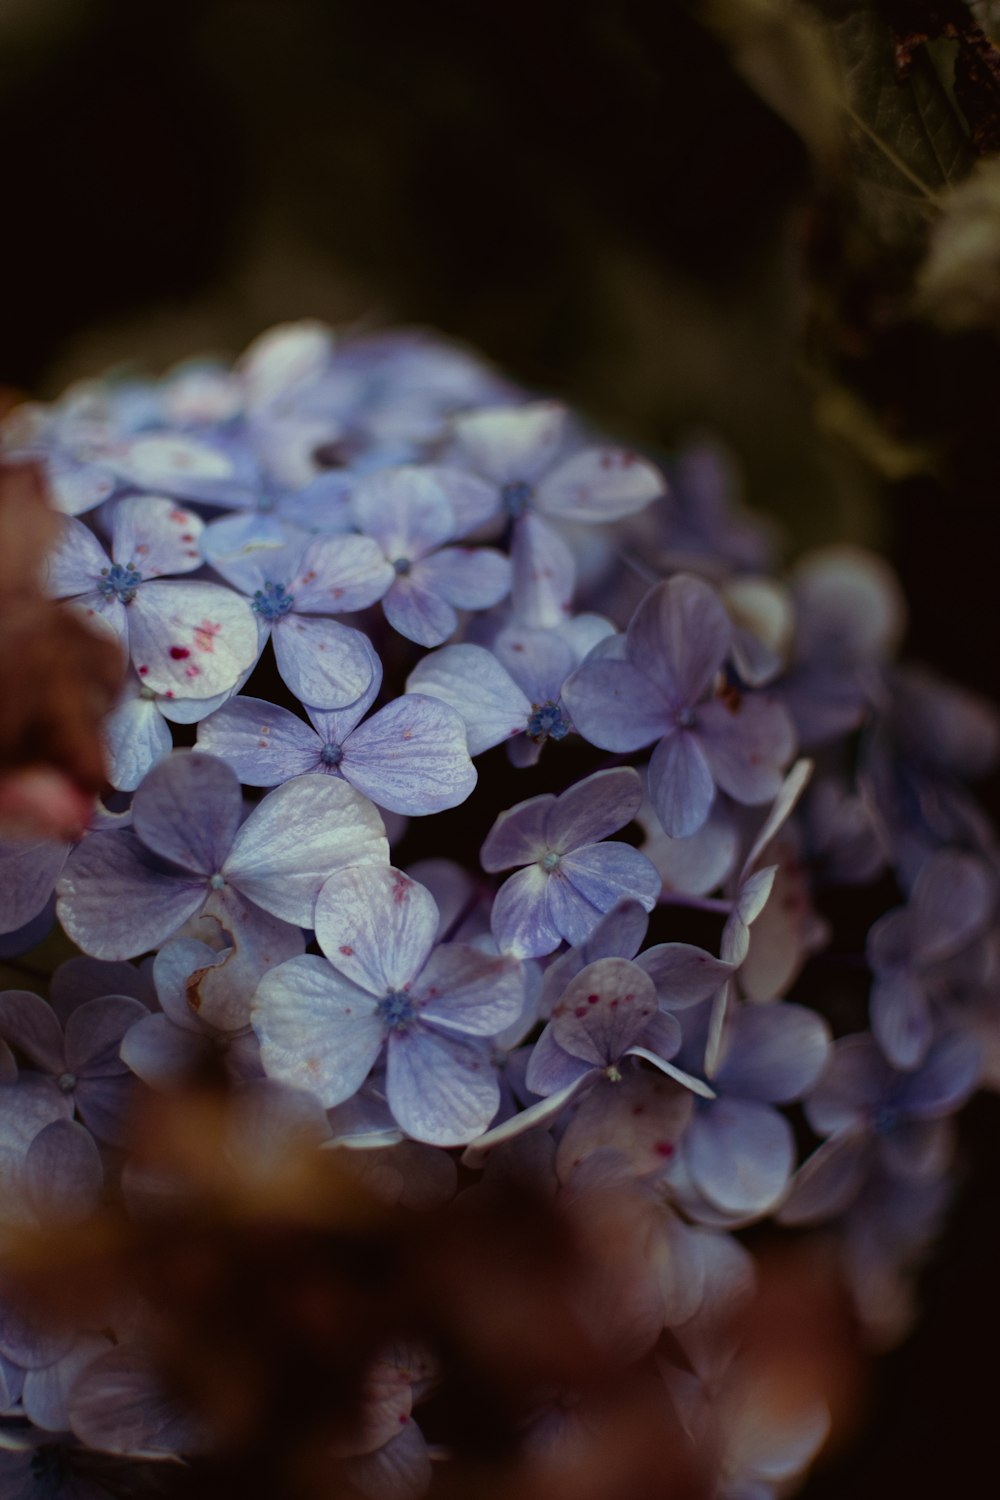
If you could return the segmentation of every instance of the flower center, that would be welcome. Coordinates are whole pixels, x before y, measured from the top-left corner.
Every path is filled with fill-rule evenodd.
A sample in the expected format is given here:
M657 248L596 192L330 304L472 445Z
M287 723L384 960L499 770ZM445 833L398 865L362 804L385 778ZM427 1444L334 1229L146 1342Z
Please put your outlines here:
M67 1071L60 1075L57 1081L57 1085L61 1092L65 1094L71 1093L75 1088L77 1084L77 1076L71 1072Z
M216 872L211 877L209 881L209 885L212 890L222 890L225 885L225 878L222 873Z
M320 759L325 766L332 767L338 766L341 762L343 758L343 751L341 746L331 743L323 745L320 754Z
M500 492L501 503L505 511L512 519L516 519L523 515L527 508L533 495L533 488L529 483L523 480L516 480L503 485Z
M542 867L546 872L550 873L556 870L559 866L561 862L561 856L557 853L551 850L546 852L540 862Z
M412 565L411 560L405 557L399 556L392 562L392 566L397 575L405 576L410 573Z
M687 729L693 728L697 722L697 717L693 708L685 706L677 709L674 716L675 722L678 728Z
M406 992L399 990L392 990L378 1003L377 1012L388 1028L404 1033L415 1018L416 1013L412 1002Z
M262 588L254 593L252 600L252 609L264 620L273 622L287 615L293 608L294 598L282 584L267 581Z
M114 563L108 568L102 570L101 579L98 585L98 592L106 599L116 598L124 604L130 603L134 598L142 579L140 572L131 564L125 565Z
M549 738L558 741L566 737L570 729L570 721L560 706L550 699L543 704L535 705L526 726L526 733L529 738L537 742L543 742Z

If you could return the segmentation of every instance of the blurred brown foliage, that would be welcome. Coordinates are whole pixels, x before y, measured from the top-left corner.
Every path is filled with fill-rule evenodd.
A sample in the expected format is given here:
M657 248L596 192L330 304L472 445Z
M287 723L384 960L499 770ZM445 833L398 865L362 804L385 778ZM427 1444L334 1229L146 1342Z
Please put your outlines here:
M49 507L40 468L31 464L0 463L0 835L16 834L65 838L79 836L90 817L94 797L106 782L98 727L120 687L124 666L118 642L88 627L80 617L58 608L43 594L42 560L54 537L58 518Z
M626 1305L642 1264L628 1203L609 1188L602 1213L577 1219L512 1180L471 1186L448 1203L414 1211L374 1191L354 1152L324 1151L292 1137L264 1160L234 1146L232 1103L214 1084L149 1102L137 1122L135 1168L156 1190L146 1210L125 1214L116 1202L79 1227L14 1240L4 1270L22 1305L58 1327L116 1325L123 1306L137 1309L169 1390L212 1436L208 1448L187 1467L158 1475L170 1495L318 1500L354 1493L338 1453L356 1453L372 1379L388 1349L415 1349L433 1378L430 1397L415 1413L429 1440L447 1451L449 1462L436 1464L432 1494L442 1499L543 1500L566 1494L577 1500L702 1500L713 1491L713 1444L693 1447L652 1357L624 1356L580 1318L597 1295ZM790 1409L826 1400L841 1428L857 1394L859 1373L853 1323L833 1279L793 1248L763 1264L762 1294L731 1332L756 1374ZM556 1441L532 1442L529 1423L569 1395L569 1424Z

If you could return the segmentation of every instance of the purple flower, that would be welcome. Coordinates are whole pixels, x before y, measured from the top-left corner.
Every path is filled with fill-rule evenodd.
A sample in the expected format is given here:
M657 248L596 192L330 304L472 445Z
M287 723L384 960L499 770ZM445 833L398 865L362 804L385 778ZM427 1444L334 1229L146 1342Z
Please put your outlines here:
M812 1224L845 1212L874 1174L916 1183L940 1177L948 1166L953 1146L948 1117L957 1112L976 1086L981 1073L981 1057L974 1039L959 1032L948 1032L936 1039L920 1068L904 1072L892 1068L868 1033L847 1036L835 1042L823 1073L804 1104L810 1126L827 1140L800 1167L779 1217L784 1223Z
M809 553L799 562L791 578L796 620L793 662L775 691L792 714L804 748L819 745L850 732L861 723L875 695L882 665L893 653L905 624L905 607L897 579L882 559L853 546L831 546Z
M890 1063L905 1070L919 1066L927 1055L935 1032L931 999L947 986L950 964L985 930L996 903L996 879L988 867L978 857L955 850L943 850L929 858L920 871L907 906L886 913L874 925L868 935L867 956L874 975L870 1002L872 1030Z
M517 407L491 407L457 417L452 425L459 459L494 485L495 509L516 520L528 511L568 521L611 521L639 510L665 490L665 480L653 466L627 450L591 447L560 458L567 439L568 410L557 402L545 401Z
M479 1165L483 1154L541 1124L552 1120L582 1094L598 1093L581 1107L587 1111L575 1149L582 1160L584 1136L601 1135L601 1113L614 1110L609 1089L616 1090L643 1059L692 1091L711 1096L711 1087L668 1061L679 1049L681 1032L676 1018L660 1008L652 978L637 964L619 957L597 959L578 972L565 988L531 1054L525 1078L527 1090L542 1097L519 1114L505 1120L475 1140L465 1158L470 1165ZM671 1114L678 1131L686 1120L686 1109Z
M117 994L90 1000L71 1010L63 1027L54 1009L34 993L14 990L0 993L0 1036L20 1053L30 1067L52 1080L53 1086L69 1099L87 1128L100 1140L116 1142L122 1140L136 1089L127 1069L118 1056L121 1040L130 1027L149 1014L140 1001Z
M574 944L585 940L603 915L622 898L633 897L651 911L661 890L659 876L646 857L627 844L602 841L632 820L641 800L641 784L636 773L628 767L595 773L558 796L543 794L500 814L482 848L481 864L490 872L526 865L501 886L493 905L492 930L500 948L521 957L537 957L553 952L563 938Z
M638 901L626 898L618 901L596 925L585 939L556 958L545 970L540 1003L542 1014L550 1014L558 997L580 970L601 958L620 957L634 961L652 980L660 1006L669 1011L686 1008L710 997L732 972L732 966L693 945L680 942L662 943L639 953L648 925L648 913Z
M765 1005L745 1005L729 1014L723 1036L720 1060L711 1077L716 1098L696 1101L695 1113L678 1157L679 1182L694 1191L685 1195L685 1204L696 1218L721 1216L742 1221L763 1216L781 1200L794 1165L795 1149L790 1125L773 1105L789 1103L808 1091L824 1068L829 1050L829 1032L822 1018L799 1005L776 1003ZM710 1017L710 1006L682 1014L686 1040L679 1059L690 1067L701 1058Z
M118 502L115 509L111 558L83 523L66 517L58 547L48 560L48 588L55 598L73 600L89 617L103 621L126 647L140 681L159 694L186 698L206 698L229 689L256 658L258 650L254 620L248 605L230 590L205 582L160 581L164 574L190 572L202 565L198 542L202 524L197 517L164 499L138 495Z
M412 693L398 698L361 723L381 687L381 665L372 651L373 675L369 689L345 710L306 709L309 724L285 709L251 697L236 697L199 725L198 747L230 764L245 785L271 787L300 774L316 772L344 778L372 801L395 812L420 815L459 805L469 796L478 779L467 750L464 724L458 714L444 702Z
M395 869L358 866L332 877L324 886L316 906L316 935L326 959L307 955L278 966L261 980L253 1005L253 1025L260 1039L262 1060L268 1075L315 1093L330 1108L357 1093L385 1048L387 1101L396 1120L413 1138L439 1145L462 1144L483 1131L498 1108L500 1096L486 1041L515 1019L524 1001L520 963L460 944L434 945L440 916L430 893Z
M495 549L444 545L477 525L485 508L469 477L441 469L404 466L376 471L361 479L351 497L351 509L357 527L378 545L382 558L380 595L387 620L399 633L423 646L437 646L454 634L458 624L457 609L483 610L497 604L510 590L510 562Z
M0 933L12 933L24 928L43 913L54 891L59 877L75 845L67 841L58 839L0 839ZM117 814L109 813L102 803L97 801L90 828L98 830L129 826L132 812Z
M760 694L742 694L732 688L712 700L707 698L730 649L731 625L723 606L710 586L690 576L680 575L652 589L634 614L622 643L607 651L600 645L566 683L563 696L578 731L593 744L618 752L630 752L657 741L649 767L649 795L664 830L672 837L684 837L700 829L709 815L717 784L738 802L755 804L773 799L780 787L782 770L794 748L794 731L784 708Z
M218 520L206 529L202 544L205 557L230 584L249 595L259 634L258 652L270 637L280 674L296 698L313 706L336 708L352 703L368 688L372 675L371 652L364 634L327 616L361 610L378 598L383 584L381 555L369 538L339 534L305 538L271 516L253 515Z
M204 980L232 957L234 950L228 947L220 952L195 939L179 938L166 944L157 954L152 970L162 1012L141 1016L126 1032L120 1047L120 1059L133 1073L154 1088L168 1090L196 1074L209 1060L223 1055L229 1075L237 1082L261 1075L257 1042L245 1021L232 1028L220 1026L204 1015ZM219 1012L218 999L213 1007L209 991L209 1012ZM191 1003L193 996L199 1002L196 1010ZM252 976L244 976L244 983L252 983ZM239 1005L233 1007L238 1021Z
M242 796L236 774L220 760L195 752L177 752L150 771L133 798L133 830L87 836L70 858L59 883L59 912L64 928L84 951L100 958L126 958L161 945L196 913L216 917L226 931L240 936L245 950L256 944L262 956L288 956L302 947L297 927L311 927L316 896L325 878L346 864L387 861L388 850L381 822L373 806L345 782L322 776L299 776L265 797L244 821Z
M169 723L192 724L211 714L244 684L252 669L246 669L228 691L203 699L176 697L172 693L158 694L130 670L116 704L102 722L102 736L105 750L108 781L119 791L134 791L151 768L169 755L174 745Z
M567 445L569 412L557 402L545 401L517 407L493 407L463 415L455 420L456 459L486 479L492 488L492 512L512 519L513 604L519 622L532 627L551 626L571 605L576 570L573 555L547 518L575 522L612 521L641 509L666 490L663 476L651 465L627 450L593 447L559 457Z
M407 678L406 692L432 695L456 709L465 723L469 753L474 756L505 740L511 741L507 752L518 767L534 764L548 741L561 742L574 728L562 699L562 686L581 658L562 631L524 627L514 624L501 629L489 648L470 643L448 646L423 658ZM582 637L589 643L589 632Z

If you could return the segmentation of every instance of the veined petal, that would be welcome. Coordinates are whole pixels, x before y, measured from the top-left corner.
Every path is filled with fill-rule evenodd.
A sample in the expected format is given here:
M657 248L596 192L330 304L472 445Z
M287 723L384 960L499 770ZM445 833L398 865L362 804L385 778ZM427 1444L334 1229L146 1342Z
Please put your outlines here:
M500 1106L499 1085L485 1044L426 1026L390 1033L387 1049L387 1095L390 1109L401 1126L412 1138L443 1146L464 1145L486 1129Z
M507 955L493 955L464 944L443 944L433 950L414 984L413 993L426 1020L443 1028L473 1035L494 1036L516 1020L523 1010L525 995L525 973L519 961Z
M563 857L555 874L560 875L599 913L607 912L622 898L636 899L649 912L655 907L660 891L659 875L645 856L629 845L611 841L579 847ZM592 926L588 926L587 933L570 941L580 941L592 931Z
M996 903L997 889L996 877L984 861L973 855L950 849L938 852L923 865L910 901L914 916L915 957L922 962L935 962L945 959L965 946L987 922Z
M261 1058L268 1076L315 1094L327 1109L350 1097L360 1088L381 1050L384 1030L372 997L334 969L319 956L302 955L277 966L262 977L253 1000L251 1020L261 1045Z
M595 1077L600 1076L591 1062L571 1054L561 1047L555 1037L551 1021L543 1030L531 1050L525 1074L525 1088L531 1093L545 1097L559 1093L591 1074Z
M486 1157L491 1150L556 1117L574 1097L592 1084L596 1077L593 1070L585 1067L578 1077L554 1094L540 1100L474 1139L462 1157L463 1164L473 1168L482 1168Z
M228 854L242 815L242 800L238 779L229 766L212 756L196 752L180 751L152 769L137 792L132 805L134 831L146 846L161 857L199 875L207 877L220 869Z
M794 727L788 713L780 703L761 694L744 694L735 710L719 699L703 706L698 713L697 736L717 784L738 802L754 805L777 797L782 788L783 769L794 752L796 740Z
M625 449L585 449L565 460L545 475L538 487L538 506L544 513L575 521L611 521L634 513L665 492L667 488L665 478L651 465Z
M563 1182L582 1161L598 1152L611 1150L620 1153L637 1176L660 1175L673 1159L691 1116L693 1104L692 1095L669 1079L648 1070L630 1069L616 1085L594 1087L582 1098L560 1140L556 1166Z
M665 736L653 751L648 770L649 794L658 818L667 835L674 838L684 838L698 832L708 819L715 793L715 788L711 769L695 734L686 729L679 729Z
M104 1174L98 1149L88 1130L72 1120L65 1119L52 1122L34 1137L25 1156L25 1187L32 1206L43 1228L79 1224L92 1213L98 1205Z
M255 661L258 653L257 623L248 602L226 587L206 582L162 580L142 584L127 610L130 654L141 681L155 692L174 697L207 698L234 686L241 673Z
M577 731L593 745L620 753L633 751L658 740L672 725L670 706L648 676L626 661L591 657L568 678L563 687L562 698Z
M70 598L92 593L100 580L102 573L110 569L111 559L87 525L67 516L60 524L56 546L49 552L46 561L46 591L54 598Z
M149 495L122 498L114 507L112 555L118 564L134 566L144 579L191 572L203 565L199 541L205 524L194 512L184 509L171 500Z
M189 975L185 984L186 1002L206 1025L227 1033L248 1025L250 1000L262 974L282 961L301 955L305 945L300 927L279 919L244 897L231 883L210 891L197 921L188 929L196 936L226 945Z
M475 610L487 609L500 602L509 593L511 582L511 567L509 559L502 553L492 548L451 546L442 548L414 565L413 572L425 589L438 595L449 604L458 609Z
M150 1012L139 1000L125 996L109 995L88 1000L71 1012L65 1023L66 1064L70 1072L80 1076L85 1074L91 1078L111 1076L125 1071L119 1056L121 1040L130 1027L147 1016Z
M557 797L548 812L545 822L545 833L548 846L559 853L565 854L582 846L594 844L622 828L634 817L642 800L642 787L637 773L631 767L620 767L594 773L571 786Z
M536 863L518 871L501 886L494 900L491 916L491 928L500 950L520 958L543 956L554 951L561 943L561 936L550 916L547 898L548 875Z
M654 682L667 701L674 707L693 707L708 691L730 648L731 626L724 607L714 590L707 583L690 575L679 574L650 590L638 607L625 633L628 660Z
M323 708L342 708L356 701L368 688L373 676L370 646L363 633L332 619L299 615L292 613L276 621L272 630L272 640L279 672L292 693L302 703Z
M434 465L429 468L432 476L444 491L450 503L455 520L455 526L452 537L461 537L475 531L497 513L500 501L496 485L466 471L446 466Z
M871 1138L866 1134L847 1130L834 1135L818 1147L793 1176L787 1197L775 1217L780 1223L794 1226L819 1223L844 1213L856 1199L872 1166Z
M454 634L458 624L457 614L448 602L423 581L421 568L420 574L415 570L411 575L396 577L382 600L383 607L387 620L398 633L418 644L431 647L438 646Z
M49 839L21 840L0 840L0 933L14 932L23 927L44 908L71 851L72 845L61 840Z
M531 712L531 703L496 658L484 648L469 643L444 647L420 661L407 679L406 691L428 695L446 702L458 712L466 726L469 754L474 756L506 739L523 732Z
M569 981L586 965L604 957L635 958L648 929L648 915L639 902L624 898L602 917L583 943L575 946L556 958L545 970L540 1003L541 1014L546 1015Z
M492 652L509 673L513 680L534 706L558 702L565 682L576 664L572 649L559 633L551 629L537 629L519 625L509 625L499 632L491 647Z
M492 873L532 863L541 858L547 848L546 831L547 818L556 802L554 794L545 793L518 804L498 816L481 848L480 861L483 869Z
M979 1080L982 1069L982 1059L979 1047L974 1038L962 1032L948 1032L936 1040L919 1072L908 1075L899 1085L895 1100L897 1107L912 1118L921 1120L936 1119L956 1112L969 1096Z
M313 728L288 710L256 698L241 696L232 700L200 723L198 729L198 748L233 768L241 783L250 786L275 786L291 777L319 770L322 742Z
M389 865L361 865L335 873L324 885L316 903L315 926L318 941L332 964L353 982L380 999L391 991L407 989L422 969L435 942L439 919L437 907L429 891Z
M106 752L108 779L117 790L134 791L151 768L169 755L172 748L172 737L168 726L153 699L141 696L137 688L127 692L102 722L102 736Z
M172 870L151 854L133 833L126 831L89 834L72 854L57 885L57 913L66 932L83 951L97 958L126 959L153 949L170 937L203 903L206 893L205 877Z
M870 1034L862 1033L841 1038L833 1044L823 1073L805 1104L805 1112L811 1126L817 1134L824 1136L863 1129L887 1096L893 1079L891 1069Z
M732 973L732 966L714 957L702 949L686 943L674 942L656 945L635 957L635 962L648 974L654 985L660 1002L669 1010L685 1008L708 999Z
M65 1068L62 1028L51 1006L33 992L11 990L0 992L0 1037L23 1053L29 1062L47 1073L59 1075Z
M308 545L289 587L295 599L295 610L310 614L333 615L361 610L381 598L394 579L395 572L372 537L353 535L315 537Z
M254 903L287 922L306 928L312 928L316 899L325 880L336 871L357 864L386 864L389 856L383 824L374 806L344 781L314 774L294 778L266 795L239 830L224 868L225 878Z
M406 694L388 704L355 730L344 744L341 772L357 789L388 810L409 815L424 815L459 805L471 794L478 776L468 753L464 723L456 711L444 702L417 694Z
M390 564L400 557L410 560L422 557L455 535L456 518L445 490L428 471L412 464L373 471L363 477L354 490L351 506L355 521L360 530L376 541Z
M303 538L273 515L254 512L250 514L228 517L212 522L204 531L201 538L201 550L207 562L233 587L251 595L269 583L285 585L295 572L306 544Z
M618 1062L632 1044L637 1043L659 1009L651 981L633 962L618 958L605 958L587 966L571 982L554 1008L551 1025L553 1038L563 1050L595 1067L604 1068Z

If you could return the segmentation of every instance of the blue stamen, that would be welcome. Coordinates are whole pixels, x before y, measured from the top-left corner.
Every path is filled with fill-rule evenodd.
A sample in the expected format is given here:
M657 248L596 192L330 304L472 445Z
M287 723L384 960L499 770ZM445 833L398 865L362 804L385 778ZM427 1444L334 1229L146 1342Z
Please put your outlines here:
M262 588L254 593L252 600L252 610L267 621L273 622L282 618L292 610L295 598L285 589L284 585L267 581Z
M132 602L142 581L141 573L131 564L123 565L116 563L102 570L102 576L98 586L98 591L105 599L118 598L124 605Z
M502 486L500 494L501 502L505 511L512 519L516 519L523 515L533 496L533 487L525 481L519 480L510 482Z
M558 741L566 737L570 730L570 721L560 706L551 700L535 706L526 726L526 733L529 738L537 742L543 742L549 738Z
M320 759L325 766L332 767L338 766L341 762L343 758L343 751L341 746L331 743L323 744L320 754Z
M380 1017L388 1027L397 1031L406 1031L416 1014L412 1001L404 991L392 990L378 1004L377 1011Z

